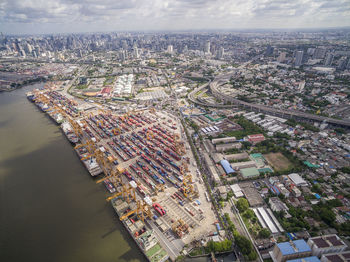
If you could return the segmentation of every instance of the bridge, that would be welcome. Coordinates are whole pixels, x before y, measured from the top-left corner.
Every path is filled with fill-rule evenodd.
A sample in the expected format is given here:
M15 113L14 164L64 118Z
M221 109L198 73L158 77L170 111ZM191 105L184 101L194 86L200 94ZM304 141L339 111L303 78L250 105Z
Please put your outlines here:
M307 113L295 110L280 109L263 105L252 103L247 102L237 99L232 96L226 94L222 94L218 89L219 86L227 82L233 74L232 72L218 76L212 81L205 84L199 87L194 90L188 95L188 99L192 102L199 105L204 106L218 108L231 108L239 106L254 112L264 113L284 118L305 121L322 122L327 123L333 126L339 127L350 128L350 121L345 119L336 119L328 117ZM212 104L205 101L199 101L194 95L208 86L213 96L225 102L225 103L230 102L232 105Z

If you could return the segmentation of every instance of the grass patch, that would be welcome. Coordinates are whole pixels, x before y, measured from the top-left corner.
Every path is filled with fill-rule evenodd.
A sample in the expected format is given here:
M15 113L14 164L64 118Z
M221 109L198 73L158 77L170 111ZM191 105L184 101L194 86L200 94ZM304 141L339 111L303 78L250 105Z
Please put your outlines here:
M281 171L290 170L288 169L292 168L292 164L282 153L278 152L279 153L273 153L265 154L264 157L273 168L277 171Z

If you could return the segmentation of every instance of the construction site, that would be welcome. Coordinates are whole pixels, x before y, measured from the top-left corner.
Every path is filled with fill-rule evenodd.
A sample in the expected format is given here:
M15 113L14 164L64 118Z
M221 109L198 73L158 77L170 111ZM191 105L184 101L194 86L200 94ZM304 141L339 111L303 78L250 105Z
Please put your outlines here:
M64 133L73 145L77 154L97 184L105 186L107 190L106 201L109 201L120 219L149 261L165 261L169 259L173 261L180 255L185 245L197 241L201 241L203 245L215 235L218 239L226 234L218 229L218 222L201 176L198 170L183 128L179 119L170 113L149 108L145 110L124 112L124 114L118 114L98 104L86 101L69 99L57 91L57 87L53 85L40 90L36 90L28 96L41 110L47 113L56 123L60 124Z

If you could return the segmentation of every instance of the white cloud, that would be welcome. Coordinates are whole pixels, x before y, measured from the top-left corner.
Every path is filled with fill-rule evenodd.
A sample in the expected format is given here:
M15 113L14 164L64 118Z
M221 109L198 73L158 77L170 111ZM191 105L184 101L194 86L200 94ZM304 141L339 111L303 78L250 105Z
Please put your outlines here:
M11 33L30 31L35 33L41 31L61 32L65 30L71 31L142 30L168 30L205 29L273 28L313 27L350 26L350 0L344 0L254 0L129 0L3 0L0 4L0 30Z

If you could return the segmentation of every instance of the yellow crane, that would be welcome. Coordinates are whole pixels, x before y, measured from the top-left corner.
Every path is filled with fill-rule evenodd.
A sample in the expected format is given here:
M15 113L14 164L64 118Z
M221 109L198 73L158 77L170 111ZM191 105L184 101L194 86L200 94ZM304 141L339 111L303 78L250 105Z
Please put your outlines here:
M157 184L155 188L155 192L154 190L155 194L156 195L157 195L159 191L160 192L164 192L164 185L162 184Z
M126 214L120 217L121 222L122 221L129 217L131 215L136 213L138 218L144 223L145 219L147 218L152 219L152 214L150 206L146 204L146 203L140 200L135 203L137 204L136 209L130 211Z
M111 196L107 198L106 197L106 201L108 201L112 200L112 199L117 197L121 195L122 195L122 196L125 200L127 192L126 187L127 186L123 185L121 191L116 193Z
M196 192L192 183L192 177L190 173L189 173L183 176L183 192L184 196L188 198L192 201L192 196L197 196L198 194L198 192Z

